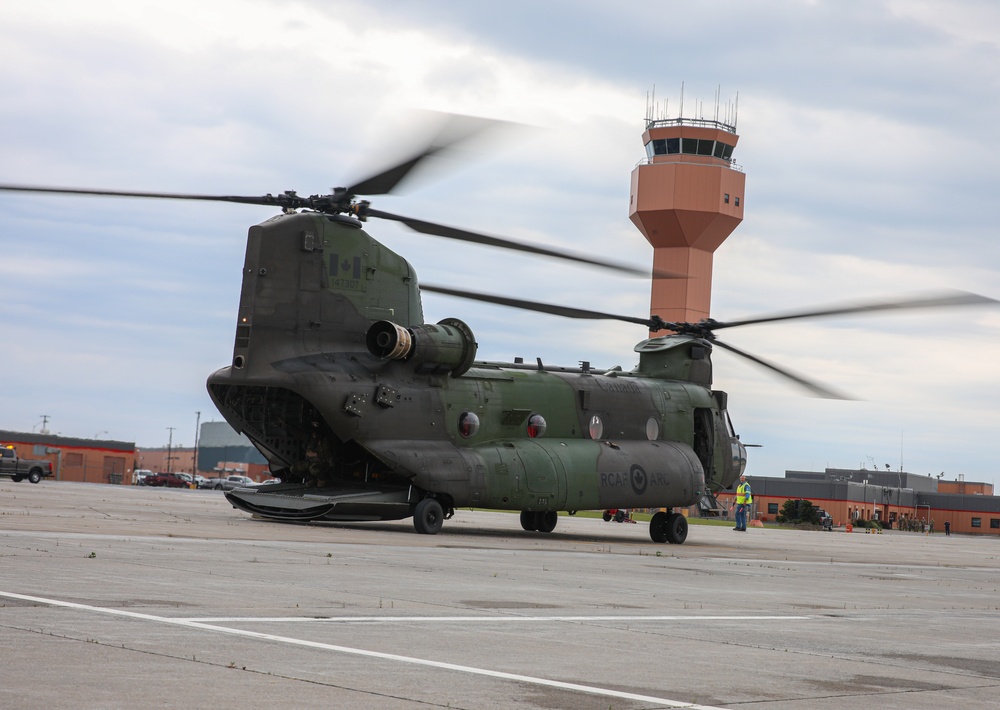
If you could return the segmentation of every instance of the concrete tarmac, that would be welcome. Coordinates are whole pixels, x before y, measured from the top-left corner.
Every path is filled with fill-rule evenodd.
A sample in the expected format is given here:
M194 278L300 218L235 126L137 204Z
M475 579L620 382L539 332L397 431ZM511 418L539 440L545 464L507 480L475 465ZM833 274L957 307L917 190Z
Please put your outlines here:
M37 485L0 481L0 707L19 708L437 708L639 709L691 707L828 710L851 707L906 708L994 708L1000 704L1000 538L752 529L692 525L684 545L653 544L644 525L562 516L554 533L524 533L516 515L459 510L437 536L416 535L410 521L367 524L288 525L260 521L232 508L220 493L43 481Z

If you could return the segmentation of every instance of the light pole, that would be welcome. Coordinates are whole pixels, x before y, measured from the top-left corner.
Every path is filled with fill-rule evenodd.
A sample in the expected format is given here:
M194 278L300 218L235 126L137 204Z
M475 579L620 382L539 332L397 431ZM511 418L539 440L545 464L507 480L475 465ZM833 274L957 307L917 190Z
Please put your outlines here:
M168 446L167 459L167 474L172 473L172 434L175 427L167 427L169 434Z
M196 480L198 473L198 454L200 439L199 440L200 430L200 411L196 411L196 427L194 443L193 462L193 470L192 472L193 480Z

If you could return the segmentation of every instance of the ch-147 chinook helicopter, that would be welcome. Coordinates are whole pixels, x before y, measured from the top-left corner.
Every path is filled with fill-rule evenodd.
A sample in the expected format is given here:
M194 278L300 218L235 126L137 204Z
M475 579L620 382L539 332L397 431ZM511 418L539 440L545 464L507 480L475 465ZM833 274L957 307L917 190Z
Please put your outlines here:
M524 530L552 532L559 511L656 508L648 530L653 542L684 543L688 521L676 510L694 504L704 495L731 488L745 468L746 452L729 419L726 393L712 389L712 350L716 345L770 369L823 396L837 396L821 386L717 340L715 330L747 324L839 314L993 302L972 293L815 310L732 322L669 323L658 317L634 318L420 284L412 265L361 229L369 217L396 220L419 232L632 272L632 268L378 211L357 197L387 194L419 163L443 148L436 144L394 167L332 194L303 197L293 192L257 197L194 195L2 185L1 190L236 202L281 207L282 213L249 229L232 361L207 379L208 393L228 423L248 437L267 460L280 485L234 489L225 495L234 506L264 518L281 521L370 521L412 518L417 533L436 534L458 506L519 511ZM477 344L470 326L454 318L424 324L420 290L468 298L575 318L621 320L668 333L637 344L638 365L631 371L529 364L476 361Z

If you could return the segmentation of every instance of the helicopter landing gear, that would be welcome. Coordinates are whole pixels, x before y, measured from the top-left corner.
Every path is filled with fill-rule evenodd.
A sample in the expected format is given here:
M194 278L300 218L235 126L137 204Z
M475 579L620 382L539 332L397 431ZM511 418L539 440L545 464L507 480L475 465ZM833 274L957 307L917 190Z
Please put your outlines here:
M660 511L652 516L649 525L649 532L652 542L663 543L667 542L666 526L669 516L666 512Z
M445 516L443 508L436 499L427 497L417 503L413 516L413 524L417 533L422 534L436 534L441 530Z
M553 531L558 521L558 516L556 511L521 511L520 516L520 522L523 529L527 531L536 531L548 533Z
M558 520L558 516L556 511L537 512L538 525L538 529L540 532L549 533L553 531L557 524Z
M649 533L652 541L660 543L665 542L672 544L682 544L686 539L688 532L688 522L684 516L675 512L668 513L661 511L654 514L650 521Z

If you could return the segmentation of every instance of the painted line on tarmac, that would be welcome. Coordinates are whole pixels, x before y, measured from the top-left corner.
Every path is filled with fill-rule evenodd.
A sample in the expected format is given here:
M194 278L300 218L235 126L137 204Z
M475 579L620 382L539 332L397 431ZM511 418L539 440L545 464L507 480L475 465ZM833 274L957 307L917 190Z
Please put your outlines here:
M186 620L199 623L224 623L271 622L290 623L303 622L338 623L390 623L411 622L415 623L470 622L529 623L546 622L639 622L662 621L774 621L807 620L815 618L811 616L750 616L745 615L709 616L700 615L694 616L671 615L667 616L518 616L390 616L368 617L355 616L335 617L306 616L294 617L193 617Z
M670 708L686 708L690 710L725 710L721 708L579 684L467 666L312 641L225 627L186 619L165 617L117 609L106 608L59 600L0 591L0 597L15 599L46 605L159 623L256 639L410 664L571 691L601 696L659 704Z

